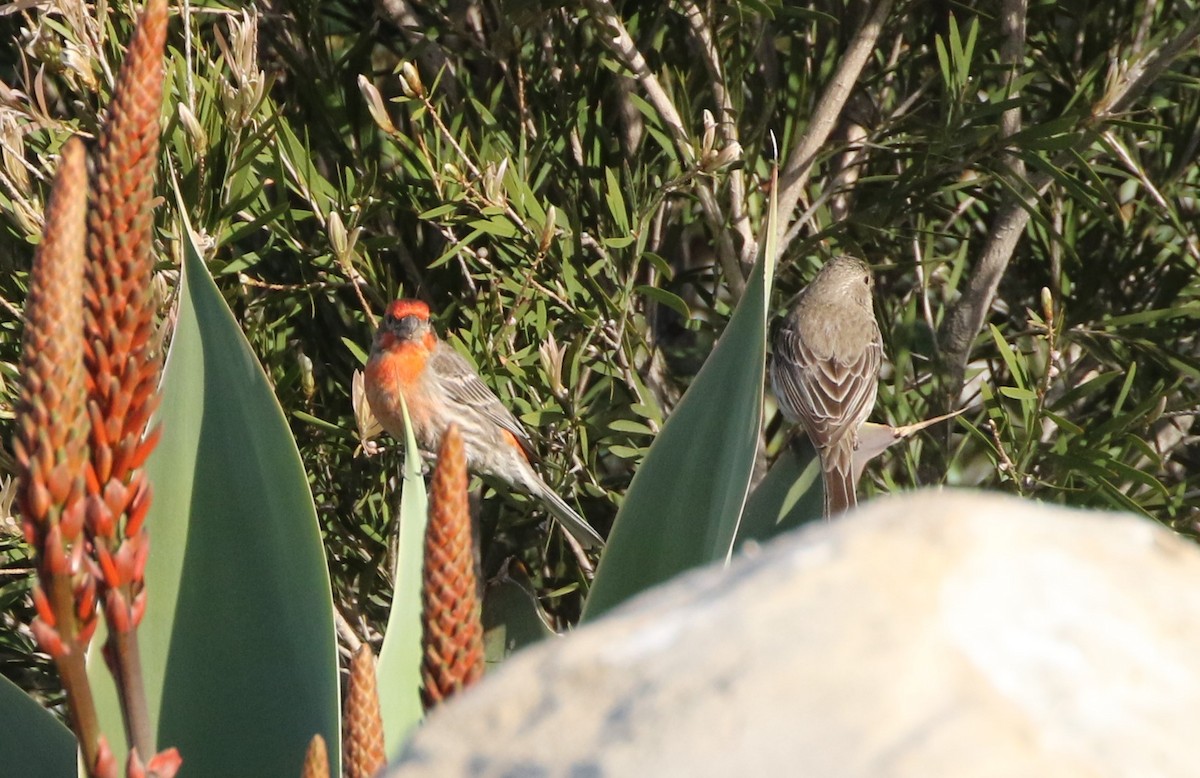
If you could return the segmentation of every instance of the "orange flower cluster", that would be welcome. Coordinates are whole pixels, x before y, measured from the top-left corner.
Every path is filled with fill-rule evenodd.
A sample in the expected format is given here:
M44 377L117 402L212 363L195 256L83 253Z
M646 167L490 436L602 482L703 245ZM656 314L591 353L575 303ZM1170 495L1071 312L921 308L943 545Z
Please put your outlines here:
M423 582L423 633L422 698L427 710L478 680L484 671L483 630L471 530L466 461L461 432L452 424L444 435L430 489L430 511L426 534Z
M145 610L144 573L149 547L144 524L151 492L142 467L157 441L157 432L146 432L156 406L160 364L151 344L156 315L152 298L154 173L157 165L167 14L166 0L149 0L134 33L96 149L90 188L83 142L73 137L64 147L30 281L22 359L22 386L15 444L18 467L18 502L26 538L37 552L39 581L33 593L38 615L32 628L41 646L55 660L67 692L71 718L89 775L116 776L117 764L99 728L84 660L102 606L110 634L105 654L117 680L132 747L126 775L172 776L181 762L173 749L154 755L144 766L139 755L155 754L142 686L135 629Z

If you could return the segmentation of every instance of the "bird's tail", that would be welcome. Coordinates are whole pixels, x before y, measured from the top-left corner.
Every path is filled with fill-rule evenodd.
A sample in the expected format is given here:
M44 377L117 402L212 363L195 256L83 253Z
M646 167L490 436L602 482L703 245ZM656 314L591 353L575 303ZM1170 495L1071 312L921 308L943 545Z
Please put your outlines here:
M854 442L848 435L842 438L823 451L821 457L825 501L824 514L827 519L855 507L857 502L853 465Z
M591 549L604 547L604 541L597 531L581 516L573 509L555 492L543 482L539 484L538 492L539 496L545 503L555 517L570 534L585 548Z

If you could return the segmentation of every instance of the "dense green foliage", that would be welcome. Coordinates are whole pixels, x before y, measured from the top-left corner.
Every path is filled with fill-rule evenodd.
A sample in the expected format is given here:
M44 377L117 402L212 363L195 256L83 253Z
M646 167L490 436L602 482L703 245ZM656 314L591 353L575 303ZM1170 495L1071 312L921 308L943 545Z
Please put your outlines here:
M648 446L725 325L765 209L772 159L789 169L798 141L819 128L817 107L872 3L623 3L614 10L646 62L648 78L631 78L603 3L381 3L274 2L244 9L196 5L172 21L159 210L164 315L180 273L175 190L207 242L205 258L288 411L323 523L336 600L353 630L372 638L387 613L389 540L400 478L399 445L364 457L350 395L377 313L395 295L420 296L438 312L438 325L539 437L547 479L604 532ZM877 268L878 310L889 358L873 420L901 425L965 406L965 415L889 451L867 470L866 495L943 483L1001 489L1071 505L1125 508L1191 532L1196 516L1198 462L1190 443L1200 366L1196 339L1200 94L1194 43L1176 57L1170 46L1195 34L1193 4L1071 2L1032 4L1013 68L994 3L900 3L891 9L846 107L837 111L790 216L773 305L779 311L831 252L861 253ZM0 63L0 437L8 441L25 279L57 150L69 133L94 131L131 24L130 5L109 4L105 20L27 10L0 18ZM561 623L577 618L586 575L557 532L546 541L544 513L522 498L485 494L481 506L484 576L518 558ZM1024 198L1031 216L971 345L963 383L946 322L968 305L995 222ZM31 659L23 543L0 537L1 670L30 689L46 684ZM1113 95L1166 51L1169 59L1109 115ZM784 437L769 403L763 456L774 457ZM676 128L647 90L651 80L681 118ZM400 29L394 12L414 11L422 28ZM719 118L706 142L704 110Z

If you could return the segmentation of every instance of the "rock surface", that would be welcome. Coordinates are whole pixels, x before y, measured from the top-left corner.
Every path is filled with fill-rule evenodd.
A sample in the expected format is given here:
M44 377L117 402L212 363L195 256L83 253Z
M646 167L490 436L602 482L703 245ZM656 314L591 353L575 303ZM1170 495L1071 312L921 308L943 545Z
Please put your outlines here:
M638 598L595 624L523 652L462 698L434 713L391 776L957 776L1199 776L1194 717L1200 705L1200 548L1153 523L1130 516L1079 512L970 492L929 491L873 501L848 518L808 528L737 560L729 570L699 570Z

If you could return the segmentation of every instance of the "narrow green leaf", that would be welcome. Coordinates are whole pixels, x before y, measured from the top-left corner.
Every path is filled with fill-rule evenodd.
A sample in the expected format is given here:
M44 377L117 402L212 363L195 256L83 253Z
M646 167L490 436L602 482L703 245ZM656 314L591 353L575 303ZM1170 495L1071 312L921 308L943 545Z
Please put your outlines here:
M1029 389L1005 386L999 388L1000 394L1010 398L1024 402L1037 401L1037 393Z
M504 216L496 216L489 219L476 219L468 222L470 227L484 234L499 238L512 238L517 234L517 230L514 224Z
M609 423L608 428L615 431L636 434L651 434L652 432L649 426L637 421L626 419L618 419Z
M966 73L962 43L956 18L952 13L948 19L948 38L955 81L960 85L965 82Z
M664 420L662 413L662 409L656 404L635 403L630 406L630 410L641 417L652 420L657 424L661 426ZM649 397L649 393L643 385L639 384L640 396Z
M1076 162L1076 167L1082 176L1086 177L1091 183L1091 191L1095 194L1082 202L1090 203L1096 203L1095 211L1101 211L1097 201L1104 200L1112 214L1120 214L1121 207L1107 182L1102 179L1091 163L1082 156L1077 149L1072 146L1068 152ZM1102 138L1101 142L1107 144Z
M1157 469L1163 466L1163 455L1158 451L1145 440L1136 434L1128 434L1123 437L1124 442L1139 452L1148 462L1152 463L1152 467ZM1155 482L1162 486L1161 482Z
M1129 369L1126 373L1125 380L1121 388L1112 410L1112 416L1114 419L1119 416L1133 384L1137 371L1137 362L1131 362Z
M1200 303L1190 302L1170 308L1146 310L1118 316L1106 317L1103 321L1102 326L1107 329L1115 329L1133 325L1145 324L1181 317L1200 318Z
M523 166L519 164L510 164L507 168L504 178L505 190L509 195L510 202L519 212L528 214L538 225L545 224L546 212L541 203L541 199L530 185L519 172Z
M431 269L444 265L456 256L465 248L473 244L477 238L484 234L483 230L474 229L456 243L451 243L441 255L429 263L428 267Z
M673 278L675 271L670 262L660 255L649 251L645 251L641 253L641 259L648 262L654 267L655 271L661 274L664 279L669 280Z
M666 155L673 160L678 161L678 152L674 143L668 135L654 124L648 123L645 128L649 135L657 142L659 146ZM630 95L630 96L636 104L636 96Z
M935 37L935 49L938 62L943 81L947 89L952 91L954 87L954 83L951 74L949 58L943 37L939 35Z
M972 17L969 28L967 40L962 52L962 64L963 80L964 84L969 80L970 70L974 51L978 36L979 28L979 16Z
M1056 402L1055 407L1062 409L1069 409L1072 404L1104 390L1122 374L1116 371L1100 373L1083 382L1067 390L1061 398Z
M354 356L358 361L360 365L365 365L368 360L368 356L365 350L362 349L361 346L350 339L346 338L341 338L342 342Z
M989 330L997 347L999 354L1007 366L1011 376L1019 389L1026 389L1026 378L1023 366L1018 360L1022 359L1008 343L1004 340L1003 336L995 325L989 324Z
M1166 496L1167 491L1163 484L1151 474L1129 465L1114 458L1107 461L1106 466L1113 475L1135 483L1140 483L1162 496Z
M418 219L426 221L432 221L456 212L458 208L457 203L452 202L450 203L444 203L431 209L424 211L417 216Z
M620 232L625 233L629 232L629 220L628 211L621 190L621 186L615 172L610 168L605 168L605 180L606 184L605 199L614 222Z
M645 285L637 286L635 291L656 302L673 310L681 316L685 321L691 318L691 312L687 304L681 297L661 288Z
M1123 490L1106 478L1097 476L1096 480L1102 487L1099 493L1108 499L1111 504L1118 509L1127 511L1153 519L1139 503L1126 495Z
M1073 435L1078 435L1083 434L1084 430L1080 427L1069 420L1053 412L1046 411L1045 415L1061 429Z
M332 433L351 440L357 440L357 434L330 422L303 411L296 410L291 414L294 418L316 427L326 432Z
M1063 115L1037 123L1027 125L1007 139L1013 148L1026 148L1035 146L1041 143L1047 143L1052 138L1069 136L1075 138L1077 130L1077 119L1070 115Z
M656 129L661 128L661 118L657 110L648 102L634 91L628 96L631 102L634 106Z

